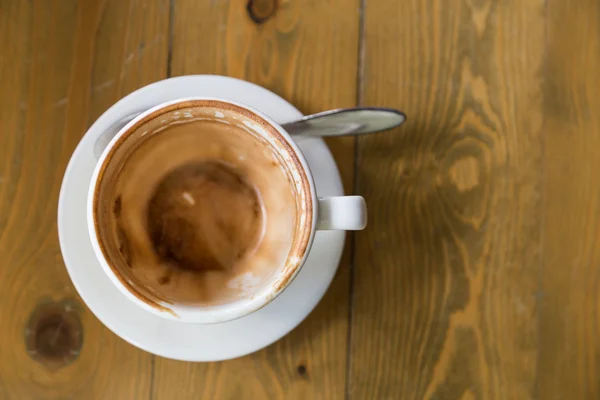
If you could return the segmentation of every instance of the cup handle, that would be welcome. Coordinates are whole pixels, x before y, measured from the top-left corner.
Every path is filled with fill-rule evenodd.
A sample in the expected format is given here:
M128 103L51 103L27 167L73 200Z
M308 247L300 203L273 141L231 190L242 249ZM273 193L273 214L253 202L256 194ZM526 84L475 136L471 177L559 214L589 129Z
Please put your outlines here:
M112 125L96 139L94 146L94 155L97 161L99 160L102 154L110 142L121 129L128 123L138 116L142 111L131 114L123 118L116 122Z
M322 197L318 199L318 213L317 230L361 230L365 228L367 223L367 209L365 201L362 196L335 196L333 197Z

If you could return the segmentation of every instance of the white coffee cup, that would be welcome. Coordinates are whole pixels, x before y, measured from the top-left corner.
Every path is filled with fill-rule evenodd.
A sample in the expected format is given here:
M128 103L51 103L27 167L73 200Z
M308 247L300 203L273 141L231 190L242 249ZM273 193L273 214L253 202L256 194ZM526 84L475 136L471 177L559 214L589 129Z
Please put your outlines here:
M224 322L245 316L263 307L275 298L286 288L301 269L310 251L316 230L361 230L366 226L367 216L365 201L362 196L317 197L312 173L301 151L290 135L277 123L262 113L245 105L224 99L195 97L181 99L164 103L142 112L117 132L106 132L97 142L96 148L105 147L99 156L89 188L87 206L87 220L91 242L97 258L108 276L118 289L129 299L145 309L163 317L189 323L200 324ZM115 272L100 242L97 227L95 208L98 184L101 172L106 166L109 155L122 143L124 138L138 127L179 106L195 102L212 102L221 103L242 109L250 116L245 125L268 141L267 132L254 122L258 120L275 130L287 145L287 149L295 155L294 159L299 161L307 183L312 206L307 216L311 221L305 247L301 255L297 256L293 263L287 263L286 268L280 268L270 282L252 296L232 303L212 306L197 306L148 301L132 291L127 282Z

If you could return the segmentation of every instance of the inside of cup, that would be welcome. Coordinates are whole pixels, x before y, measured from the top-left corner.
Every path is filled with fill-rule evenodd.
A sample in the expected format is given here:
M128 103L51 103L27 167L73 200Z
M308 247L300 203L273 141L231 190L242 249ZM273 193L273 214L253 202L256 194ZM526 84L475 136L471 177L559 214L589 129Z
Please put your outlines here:
M244 107L216 100L186 100L156 109L139 117L116 140L102 162L94 193L94 222L100 248L112 271L129 292L150 306L177 314L180 307L212 309L271 298L289 283L302 263L309 245L313 223L313 199L308 178L300 157L284 136L266 120ZM202 156L202 167L193 167L196 175L217 169L220 177L229 173L219 170L223 164L232 171L244 171L245 177L260 196L262 229L259 243L245 259L245 264L238 263L235 268L187 268L175 268L173 251L166 250L172 257L165 263L163 242L174 241L177 248L191 244L197 239L187 226L172 238L166 235L164 226L173 226L162 222L159 240L153 232L154 221L168 219L170 214L154 206L162 201L158 193L164 179L180 172L182 166L195 165ZM215 212L234 218L244 205L225 193L218 204L210 203ZM196 135L193 127L200 127L222 143L222 149L213 151L210 137L204 137L201 142L194 142ZM267 158L274 169L286 177L287 188L279 187L263 164ZM207 198L193 198L184 192L179 201L191 203L196 214L205 212L200 206L206 204ZM190 254L201 257L213 252L213 238L197 247ZM242 240L245 233L237 228L245 223L242 217L235 228ZM172 210L178 210L178 203L168 203ZM244 152L251 146L254 150Z

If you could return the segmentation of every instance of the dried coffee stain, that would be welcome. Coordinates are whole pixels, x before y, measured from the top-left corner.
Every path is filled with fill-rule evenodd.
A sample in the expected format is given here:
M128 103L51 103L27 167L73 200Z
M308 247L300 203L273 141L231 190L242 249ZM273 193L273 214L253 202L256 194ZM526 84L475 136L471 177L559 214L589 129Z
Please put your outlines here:
M113 212L116 218L120 217L122 208L122 201L121 196L117 196L115 199L113 207Z

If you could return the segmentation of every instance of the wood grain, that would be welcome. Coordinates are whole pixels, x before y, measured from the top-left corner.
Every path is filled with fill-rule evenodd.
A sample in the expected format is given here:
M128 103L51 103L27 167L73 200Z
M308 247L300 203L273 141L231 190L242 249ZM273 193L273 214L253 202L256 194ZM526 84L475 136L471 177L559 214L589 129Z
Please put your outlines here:
M600 399L600 319L598 285L600 270L598 158L594 152L600 147L600 100L594 85L600 78L600 3L594 0L458 0L454 1L384 0L0 0L0 399L341 399ZM356 235L356 248L348 245L337 278L316 310L288 336L254 355L221 363L191 364L154 357L122 341L96 319L73 289L60 254L56 229L56 209L61 180L70 155L88 126L114 102L137 88L167 76L210 72L251 80L283 96L306 113L361 103L397 107L408 113L409 121L396 131L355 139L328 141L339 165L347 191L365 195L370 211L369 229Z
M540 0L520 1L367 1L365 16L364 103L399 107L408 113L409 123L390 133L359 138L358 149L358 192L365 196L370 209L369 228L356 236L356 268L352 322L350 399L468 399L483 398L514 399L531 398L535 389L537 344L536 299L540 269L542 90L544 43L544 2Z
M600 5L597 1L587 0L574 3L563 1L548 1L548 48L544 107L546 115L545 129L544 178L545 183L543 268L541 302L539 377L539 399L600 399L600 307L599 287L600 279L600 160L596 152L600 145L600 98L595 87L600 77Z
M174 75L207 73L227 75L255 82L281 95L307 114L331 108L353 106L356 100L356 66L358 46L358 1L337 0L321 1L254 1L255 12L262 22L257 25L248 13L245 2L235 0L212 2L188 0L177 0L173 24L172 71ZM231 361L206 364L188 364L156 358L154 399L194 399L199 398L240 399L338 399L344 397L346 382L346 361L348 326L349 256L347 251L338 274L324 299L308 318L288 336L266 349L252 355ZM343 139L329 142L341 170L347 191L352 191L354 139Z
M82 303L70 281L60 254L56 229L56 210L61 178L71 153L90 122L126 92L166 74L166 41L153 43L157 34L168 35L168 8L165 1L22 1L0 0L0 162L0 340L0 399L129 399L148 398L150 393L152 356L125 343L101 324ZM137 53L145 40L144 56ZM115 89L104 83L113 78Z

